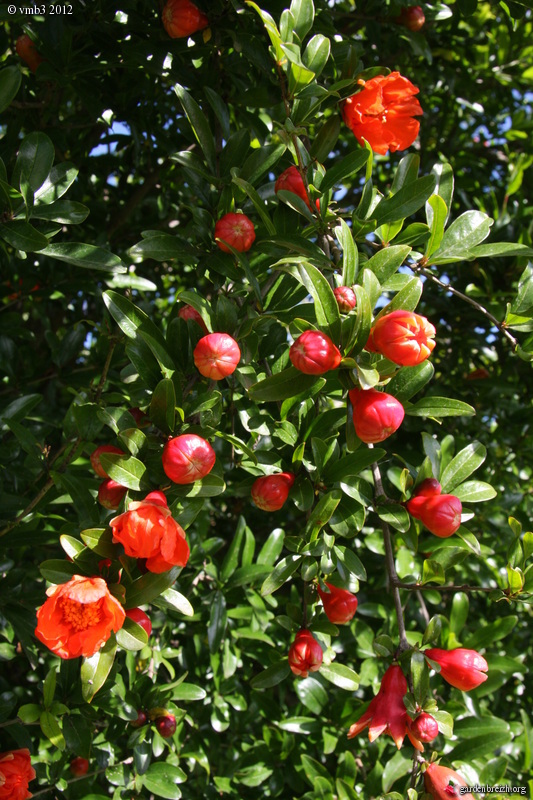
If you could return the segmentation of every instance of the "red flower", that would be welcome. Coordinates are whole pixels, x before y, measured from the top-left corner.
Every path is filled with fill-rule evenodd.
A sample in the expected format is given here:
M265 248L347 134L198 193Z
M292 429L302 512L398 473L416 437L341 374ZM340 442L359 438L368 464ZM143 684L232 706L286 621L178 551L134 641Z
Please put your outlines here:
M127 556L146 559L146 567L150 572L157 573L165 572L176 566L184 567L187 563L190 552L183 529L172 517L165 496L161 491L150 492L143 501L131 502L126 512L113 519L109 523L113 532L113 540L122 544Z
M292 165L283 172L277 179L275 185L275 192L282 190L294 193L301 198L311 211L313 211L301 174L296 166ZM315 205L318 211L320 207L318 199Z
M337 625L345 624L351 620L355 614L357 609L358 603L357 597L347 590L337 587L332 584L325 582L330 592L325 592L318 586L318 593L322 601L325 612L330 622Z
M236 341L226 333L212 333L201 338L198 342L193 353L195 365L202 375L215 381L220 380L232 374L235 370L241 357L241 352Z
M207 16L202 12L189 0L169 0L162 11L162 20L166 31L171 38L178 38L187 37L202 29L206 28L209 23Z
M339 309L342 313L347 313L356 307L357 301L354 290L347 286L342 286L334 289L333 292L338 303Z
M203 319L197 310L191 306L185 305L179 310L178 315L179 317L185 320L191 320L197 323L207 335L209 331Z
M288 497L290 489L294 483L295 477L292 473L278 473L278 474L257 478L253 484L251 490L251 497L256 506L262 510L267 511L276 511L282 508Z
M365 346L367 350L381 354L386 358L401 366L414 366L419 364L429 357L435 346L435 327L424 317L413 312L397 310L379 318L371 328L369 338Z
M310 672L318 671L322 665L323 655L322 648L308 629L301 629L296 635L294 640L290 647L288 657L289 665L293 673L298 676L306 678Z
M247 252L251 247L256 237L253 223L245 214L229 213L217 221L215 228L214 235L216 240L222 240L217 242L218 247L224 252L231 252L227 244L240 252Z
M30 752L26 747L22 749L0 753L0 800L26 800L33 796L28 790L28 783L35 778L36 774L31 765Z
M414 96L420 90L397 72L393 72L386 76L378 76L365 82L362 90L345 101L343 108L344 121L353 132L360 144L368 141L373 151L383 155L390 151L402 150L410 146L417 137L420 125L413 117L423 113L421 106Z
M89 768L89 761L82 757L75 757L70 763L70 770L73 775L77 777L81 777L87 773Z
M426 713L421 713L412 723L408 718L408 726L415 738L423 742L431 742L436 738L439 732L438 724L434 717Z
M152 628L152 624L150 619L146 613L139 608L133 608L126 611L126 616L139 625L144 629L149 637L151 634Z
M91 466L97 475L102 478L109 478L109 476L100 462L100 457L102 453L112 453L121 455L125 455L124 451L112 445L101 445L92 452L90 458Z
M434 763L427 766L424 776L424 786L426 790L434 800L449 800L454 797L461 798L468 800L475 800L471 793L461 793L460 789L468 786L461 776L451 769Z
M127 491L127 487L123 486L111 479L107 479L100 484L98 492L98 502L106 508L112 510L118 509Z
M353 420L356 434L364 443L375 443L383 441L395 432L400 426L403 420L405 412L401 403L391 395L374 389L363 390L355 388L348 392L353 411Z
M438 495L430 496L418 493L415 497L411 498L405 505L408 511L415 519L419 519L430 532L441 538L446 538L454 534L460 526L461 522L462 505L460 500L453 495Z
M16 51L19 56L27 65L32 72L35 73L39 65L45 60L38 51L35 44L27 34L23 34L17 39L15 47Z
M402 8L399 16L396 20L396 22L414 32L418 31L425 25L425 15L421 6L409 6Z
M195 434L183 434L168 441L163 450L162 461L164 472L175 484L189 484L201 479L209 473L215 464L216 456L212 447L205 439Z
M353 738L368 726L369 730L369 740L372 742L383 733L390 735L393 739L398 749L402 746L403 740L406 734L415 748L423 751L423 746L408 728L409 718L406 711L403 699L408 689L407 682L399 665L391 665L383 677L379 691L370 703L365 713L349 729L348 738Z
M66 659L76 658L80 656L89 657L93 655L105 644L112 632L117 632L122 626L126 615L121 604L109 591L106 583L102 578L74 575L66 584L50 587L47 591L48 598L37 612L37 626L34 632L37 638L59 657Z
M441 667L440 676L452 686L463 691L469 691L478 687L487 679L488 663L477 651L463 648L448 650L434 648L423 651L426 657L438 663Z
M289 357L294 367L305 374L320 375L339 366L341 359L341 354L339 350L327 335L318 331L308 330L301 334L290 348Z

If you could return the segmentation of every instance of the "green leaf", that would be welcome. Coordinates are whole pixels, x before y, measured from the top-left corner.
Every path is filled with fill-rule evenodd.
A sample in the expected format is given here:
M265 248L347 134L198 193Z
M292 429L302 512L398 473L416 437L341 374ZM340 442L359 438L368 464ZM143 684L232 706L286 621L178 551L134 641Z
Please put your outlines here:
M525 245L519 243L503 242L497 242L484 245L480 245L470 249L470 257L468 260L485 257L529 257L533 256L533 249Z
M306 530L310 532L313 539L320 529L325 526L333 514L341 499L343 492L339 489L333 489L322 496L312 511L307 521Z
M434 374L434 368L430 361L426 361L414 367L403 367L392 379L387 386L387 392L403 403L409 400L425 386L432 378Z
M460 485L485 461L486 455L486 449L480 442L473 442L458 453L445 468L440 477L440 481L443 493L449 493L456 487Z
M355 282L358 272L358 252L350 229L344 220L341 219L339 227L335 228L335 234L341 246L343 253L343 260L342 285L347 286L352 286Z
M286 151L286 144L273 144L261 147L253 151L245 160L240 173L240 178L252 186L261 178L274 167Z
M460 499L464 503L468 503L483 502L496 497L497 493L495 489L489 484L482 481L467 481L454 489L454 495Z
M405 414L412 416L430 417L439 418L453 416L472 416L476 413L474 408L465 402L448 398L431 396L422 399L413 404L405 407Z
M429 175L418 179L402 187L397 193L390 197L381 201L372 212L372 217L378 226L391 222L404 219L413 214L425 204L428 199L433 193L435 188L436 180L434 175Z
M423 284L419 278L413 277L407 281L405 285L386 306L382 308L376 318L377 319L390 313L395 310L400 309L410 311L415 311L423 291Z
M448 215L448 209L444 200L437 194L431 196L426 207L426 211L430 233L430 237L426 245L426 249L424 254L426 259L439 248L444 234L444 228Z
M367 261L364 265L365 269L370 270L377 278L382 283L388 280L398 269L404 262L412 249L409 245L394 245L393 246L385 247L380 250Z
M265 203L261 198L253 186L248 182L242 179L232 172L232 181L247 194L256 209L269 235L274 236L276 235L276 228L269 216L267 212Z
M207 475L203 479L195 481L193 484L183 485L177 485L173 487L173 493L181 497L193 498L196 497L213 497L223 493L226 489L226 485L223 478L218 475L212 473Z
M180 800L182 794L177 785L183 783L188 779L186 775L182 769L167 762L163 763L152 763L148 769L142 776L142 782L145 788L156 796L168 800Z
M361 561L350 548L338 545L335 545L333 552L336 557L344 566L348 571L360 580L367 580L367 574L364 566Z
M144 312L128 300L112 290L109 290L103 293L103 298L109 312L127 337L134 340L139 335L153 353L162 368L173 371L175 366L171 357L166 348L166 343L161 332Z
M284 536L284 531L279 528L275 528L270 534L260 551L256 560L259 565L273 566L280 554L283 548Z
M321 34L317 34L310 39L304 52L302 58L303 64L313 72L316 78L323 70L329 58L331 47L329 39Z
M313 25L315 11L314 8L313 0L292 0L290 7L290 11L294 19L294 24L293 29L301 41L311 29Z
M449 163L435 163L432 168L432 172L436 178L435 193L443 199L447 208L447 214L445 222L447 223L452 204L454 189L454 182L453 169ZM434 210L430 208L426 208L428 223L430 226L433 220L432 215Z
M297 570L304 556L290 555L282 559L276 566L272 572L264 582L261 588L261 596L267 596L273 593L283 585Z
M174 89L184 109L196 139L200 145L212 174L216 174L216 151L214 138L211 132L208 121L199 106L189 93L179 84L175 84Z
M269 377L251 386L248 390L249 397L255 402L284 400L304 392L309 392L318 385L322 386L326 383L325 378L304 374L292 366L285 370Z
M251 0L246 0L247 5L251 6L257 12L264 24L275 51L276 61L281 64L283 61L283 53L281 49L281 40L280 33L273 19L269 13L261 9L256 3Z
M533 308L533 265L528 265L520 277L518 287L517 294L512 306L512 310L514 314L525 314L529 309Z
M436 583L440 585L445 583L445 573L441 564L437 560L426 559L423 563L422 583Z
M137 579L133 583L126 587L126 597L125 608L128 609L137 607L151 602L157 598L167 589L171 587L174 582L181 571L180 567L175 567L168 572L159 574L148 573Z
M410 529L411 520L407 511L399 504L390 504L385 505L376 505L376 512L381 519L400 532L405 532Z
M419 651L412 651L410 664L414 698L419 706L423 707L427 697L429 689L429 672L426 661L423 654Z
M128 252L132 258L146 259L150 258L156 261L165 261L173 259L181 260L194 261L189 244L177 236L165 233L158 232L154 235L151 235L131 247Z
M128 270L120 258L107 250L103 248L84 243L74 242L57 244L51 244L40 252L42 254L50 257L79 267L99 270L116 273L123 273Z
M62 162L52 168L46 179L40 187L36 190L34 195L35 207L40 209L41 206L55 202L66 193L78 175L78 169L70 162Z
M105 558L113 558L116 554L116 548L112 543L112 535L110 529L106 528L92 528L81 531L80 537L85 544L98 555Z
M386 451L380 448L373 448L361 447L355 453L351 453L343 457L333 464L326 467L323 476L323 480L328 484L343 481L348 477L358 476L360 472L381 459L386 455Z
M299 259L297 264L288 265L284 264L273 265L273 267L288 273L302 284L309 292L313 298L317 322L320 327L325 329L334 343L338 342L340 335L340 317L338 304L329 283L319 269L303 259Z
M5 68L0 71L0 113L4 111L11 103L18 93L21 81L21 72L18 66L11 66Z
M322 710L328 703L328 693L320 681L316 677L311 676L299 681L295 685L295 691L303 705L315 714L320 714Z
M334 662L328 665L323 664L319 671L321 676L331 683L340 688L347 691L353 692L357 690L359 686L359 675L350 668L344 665Z
M165 433L173 433L175 425L175 414L176 398L174 385L172 380L165 378L159 382L152 395L152 399L150 404L149 415L153 424Z
M479 625L477 630L465 640L463 646L469 649L475 649L486 648L495 642L507 637L514 628L518 622L518 617L514 615L505 617L501 617L494 622L487 625Z
M225 632L227 620L226 603L224 594L220 591L216 591L214 599L211 605L211 612L207 631L209 647L211 653L217 652L220 647L221 642Z
M131 651L137 651L142 649L148 642L148 636L144 628L126 616L123 626L116 634L116 640L118 645L122 648Z
M157 605L170 608L186 616L193 616L195 611L187 598L179 592L171 588L169 588L161 593L161 595L152 601Z
M41 729L45 737L56 747L61 750L65 750L65 740L58 722L53 714L48 711L43 711L40 716L39 720Z
M104 684L112 668L117 648L115 637L111 636L102 648L91 657L83 659L81 666L80 676L82 684L82 695L84 700L89 703Z
M53 666L48 672L43 684L43 703L45 708L47 709L51 706L55 692L57 677L57 669Z
M382 787L384 792L389 792L395 782L400 778L411 772L412 766L412 760L408 758L400 752L396 752L391 758L387 760L382 776Z
M366 150L356 150L343 158L327 171L320 185L320 190L325 193L336 185L344 182L347 178L352 176L365 166L369 157L369 152Z
M87 217L89 213L89 209L84 205L80 203L67 200L59 200L48 205L42 204L34 207L30 216L33 218L58 222L64 224L78 224L84 221Z
M40 132L33 132L24 138L20 146L12 177L12 183L22 189L23 184L27 184L32 194L43 185L50 172L53 164L55 152L53 143L48 136Z
M0 225L0 237L13 247L24 252L36 252L43 251L48 245L48 239L30 224L23 220L14 220Z
M454 221L444 233L440 246L431 256L431 264L437 264L452 263L459 260L489 235L493 220L481 211L472 210L463 213L458 219Z
M39 719L41 712L41 706L37 704L25 704L20 707L17 715L20 720L25 724L31 724L35 722Z
M320 163L324 162L333 150L339 137L341 126L339 115L331 115L322 126L312 141L310 152L311 156Z
M51 559L43 561L40 565L39 570L42 576L48 581L54 584L60 584L68 582L80 569L74 563L61 559Z
M494 730L489 733L470 736L461 740L449 753L449 758L451 762L458 759L469 762L475 759L483 759L490 754L491 755L497 750L511 740L511 734L509 730ZM454 729L457 729L457 723Z
M101 462L104 469L111 479L123 486L135 491L139 491L143 488L142 479L146 469L145 465L133 456L127 456L111 453L103 453L101 457Z
M269 689L277 685L287 678L291 673L291 671L287 659L283 660L270 666L262 672L254 676L250 682L250 686L254 689Z

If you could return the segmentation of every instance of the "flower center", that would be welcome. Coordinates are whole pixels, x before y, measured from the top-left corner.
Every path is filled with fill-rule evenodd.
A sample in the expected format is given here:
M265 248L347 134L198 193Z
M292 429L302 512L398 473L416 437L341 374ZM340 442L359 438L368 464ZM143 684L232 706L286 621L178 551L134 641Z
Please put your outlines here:
M76 631L81 631L94 626L100 622L102 616L100 603L94 603L86 604L67 598L62 598L61 605L64 621Z

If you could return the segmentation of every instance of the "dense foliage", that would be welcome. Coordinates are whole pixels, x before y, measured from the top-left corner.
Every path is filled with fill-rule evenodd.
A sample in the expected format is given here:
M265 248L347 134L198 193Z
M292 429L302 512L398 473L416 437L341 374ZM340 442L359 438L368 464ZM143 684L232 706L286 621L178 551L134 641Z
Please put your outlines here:
M74 799L264 797L354 800L443 797L424 771L431 760L460 773L466 785L522 787L531 793L533 685L527 680L533 583L532 404L533 314L532 221L524 190L533 160L531 139L532 17L525 3L469 0L422 5L426 23L412 31L396 0L199 1L187 12L188 38L163 9L149 0L2 7L0 86L0 422L1 428L0 753L29 749L36 777L29 785L33 795ZM423 357L404 356L375 325L401 309L403 326L428 319ZM390 395L386 425L380 411L367 432L360 403ZM387 109L377 130L353 110L368 112L385 85ZM479 653L464 674L445 652L458 648ZM396 720L374 735L382 709ZM0 799L8 797L0 759ZM101 444L116 448L94 458Z

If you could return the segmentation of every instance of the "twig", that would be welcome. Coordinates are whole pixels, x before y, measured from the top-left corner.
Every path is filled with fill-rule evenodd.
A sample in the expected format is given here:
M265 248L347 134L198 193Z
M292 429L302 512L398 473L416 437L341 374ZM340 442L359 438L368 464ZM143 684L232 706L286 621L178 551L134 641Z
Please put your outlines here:
M430 618L423 596L418 590L416 595L419 602L422 616L424 620L426 626L429 624Z
M441 586L435 585L424 585L409 583L403 583L397 579L392 583L399 589L406 589L417 592L422 591L434 591L432 590L443 592L449 591L474 592L489 592L498 591L501 587L482 587L467 585L445 585Z

